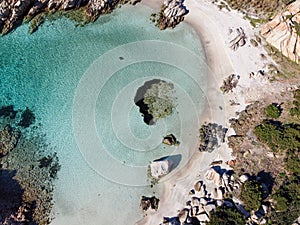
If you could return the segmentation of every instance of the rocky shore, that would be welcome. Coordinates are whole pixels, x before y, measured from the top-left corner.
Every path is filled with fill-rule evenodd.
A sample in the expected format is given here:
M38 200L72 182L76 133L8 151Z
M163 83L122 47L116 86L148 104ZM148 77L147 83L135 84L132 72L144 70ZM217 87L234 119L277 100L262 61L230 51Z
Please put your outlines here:
M56 12L64 12L79 9L80 11L80 20L84 20L84 23L93 22L102 14L108 13L117 7L122 4L128 3L135 4L141 0L3 0L0 4L0 31L2 34L6 34L25 21L32 21L33 30L40 24L44 21L45 17L49 14L53 14ZM76 15L72 18L76 20Z
M185 6L184 4L184 0L165 0L162 5L161 8L160 12L157 14L153 14L152 16L152 20L157 23L157 26L162 30L166 29L167 28L173 28L177 25L184 20L184 15L188 14L188 10Z

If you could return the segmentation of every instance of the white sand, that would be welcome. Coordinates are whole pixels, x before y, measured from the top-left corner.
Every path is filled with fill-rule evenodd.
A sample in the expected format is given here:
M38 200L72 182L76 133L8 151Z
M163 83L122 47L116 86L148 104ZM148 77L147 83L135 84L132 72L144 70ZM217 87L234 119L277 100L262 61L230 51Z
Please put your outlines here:
M229 12L225 9L221 11L208 0L186 0L185 4L190 13L185 17L185 21L195 28L205 49L207 63L210 69L209 74L209 86L206 94L209 106L203 116L202 121L217 123L229 128L229 119L235 117L235 112L243 110L245 105L262 97L266 93L270 94L275 87L268 82L267 78L257 75L253 78L249 78L250 71L255 73L262 69L266 70L266 66L272 61L268 58L263 61L260 57L261 52L267 56L266 52L262 46L254 47L250 44L250 39L255 39L255 35L259 32L253 28L248 21L244 20L242 15L234 11ZM224 160L222 166L226 167L225 162L231 159L231 152L227 144L223 144L220 148L212 153L201 153L197 150L187 166L172 176L172 178L164 182L164 196L159 196L161 201L157 212L149 212L145 218L137 223L141 225L149 224L153 225L162 223L163 216L172 217L177 215L178 211L184 208L186 202L189 198L188 194L197 180L204 178L204 173L208 169L211 162L220 159ZM243 28L247 37L247 42L245 46L238 48L236 52L231 49L229 43L232 37L229 37L229 28L234 30L240 27ZM226 77L233 73L237 74L241 76L238 86L233 92L225 95L221 93L219 88ZM163 2L162 0L147 0L142 3L158 10ZM238 106L230 106L229 100L233 100L241 104ZM208 190L213 187L208 184ZM234 132L229 129L229 133ZM222 111L219 106L223 107Z

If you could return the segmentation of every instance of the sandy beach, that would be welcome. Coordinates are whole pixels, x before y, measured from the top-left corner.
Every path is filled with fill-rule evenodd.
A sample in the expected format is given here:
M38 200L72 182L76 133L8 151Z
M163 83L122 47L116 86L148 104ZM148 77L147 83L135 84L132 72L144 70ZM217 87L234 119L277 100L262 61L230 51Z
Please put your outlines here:
M189 0L184 2L189 12L186 16L184 21L192 26L197 32L204 48L209 71L208 72L208 88L206 94L207 102L208 106L202 117L202 123L207 122L217 123L229 128L228 134L235 132L230 128L229 119L236 117L236 112L243 110L246 105L263 96L267 92L269 95L274 89L266 77L257 75L259 70L267 71L267 65L272 62L263 47L259 45L255 47L250 44L250 40L259 34L259 30L252 27L249 21L245 20L241 14L233 11L221 10L210 1ZM217 160L223 160L222 167L228 168L225 162L232 159L231 152L226 142L212 153L200 152L196 149L191 151L195 152L186 167L174 173L171 178L163 183L163 196L159 196L160 200L159 209L155 212L148 212L142 220L136 223L139 225L150 224L161 224L164 217L173 217L177 215L180 210L184 208L186 202L189 198L188 192L192 189L195 182L199 180L204 180L204 174L210 167L210 163ZM231 33L242 26L247 38L246 44L235 51L231 49L229 44L232 39ZM240 76L239 84L231 93L223 94L220 90L223 80L231 74L236 74ZM149 1L143 1L144 4L158 11L163 1L159 0L153 0ZM213 190L215 186L206 182L208 191ZM252 78L248 75L252 72L256 75ZM239 104L232 106L230 100ZM267 57L261 60L261 54ZM264 89L260 88L264 85Z

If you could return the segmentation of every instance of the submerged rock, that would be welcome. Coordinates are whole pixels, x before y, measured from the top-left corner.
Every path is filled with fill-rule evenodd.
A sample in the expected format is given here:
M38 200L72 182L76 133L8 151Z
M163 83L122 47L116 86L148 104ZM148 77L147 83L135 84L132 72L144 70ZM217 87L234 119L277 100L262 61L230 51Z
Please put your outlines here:
M2 106L0 109L0 117L9 117L11 119L15 119L17 112L18 111L14 110L14 106L13 105L10 105L6 106Z
M9 125L7 125L4 129L0 131L0 157L2 157L6 155L12 150L14 149L18 142L20 136L20 132Z
M21 120L18 125L22 127L26 128L33 124L35 121L35 116L33 112L27 107L22 113L21 118Z

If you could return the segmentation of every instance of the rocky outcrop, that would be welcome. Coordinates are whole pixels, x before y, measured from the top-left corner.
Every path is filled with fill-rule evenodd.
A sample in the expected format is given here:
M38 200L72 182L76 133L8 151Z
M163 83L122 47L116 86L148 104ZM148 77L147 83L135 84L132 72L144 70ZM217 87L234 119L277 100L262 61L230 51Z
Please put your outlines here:
M225 94L225 93L229 93L231 91L235 88L236 88L239 81L240 77L239 75L232 74L230 75L226 78L223 81L223 83L221 87L220 88L221 91Z
M137 91L134 100L135 104L139 107L139 111L143 114L144 122L148 125L152 125L156 123L160 118L164 118L172 114L175 107L174 86L173 84L159 79L152 79L154 80L146 81Z
M227 128L221 127L223 126L216 124L211 123L202 125L199 131L200 133L200 143L199 150L202 151L206 151L211 152L219 147L220 144L225 142L225 135L227 131Z
M289 58L294 62L299 63L300 48L299 44L300 26L300 0L298 0L286 7L287 8L272 19L272 20L264 25L261 30L261 35L266 38L266 41L271 45L278 49L282 54Z
M173 134L170 134L164 137L162 142L165 144L170 146L175 145L179 145L180 142L179 142Z
M167 158L163 158L153 161L150 165L150 174L152 178L158 179L170 173L173 168L174 162Z
M230 42L230 48L235 51L240 47L244 46L246 43L246 36L242 27L236 29L236 32L232 32L234 36L234 37Z
M158 209L159 199L154 196L150 197L142 196L140 204L141 209L144 211L148 211L150 209L156 210Z
M91 22L96 20L99 16L101 14L110 12L114 9L120 4L129 3L135 4L137 0L128 1L124 0L4 0L0 2L0 30L3 35L7 33L17 26L22 23L23 20L30 20L39 14L44 13L45 15L48 13L53 13L56 11L63 11L77 9L81 9L85 17L86 22Z
M184 5L184 3L183 5L184 0L165 0L161 8L161 10L159 14L159 18L157 20L157 24L160 29L162 29L162 30L170 27L173 28L178 24L184 20L184 16L188 13L188 11Z

